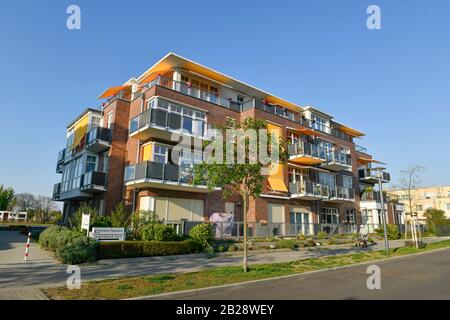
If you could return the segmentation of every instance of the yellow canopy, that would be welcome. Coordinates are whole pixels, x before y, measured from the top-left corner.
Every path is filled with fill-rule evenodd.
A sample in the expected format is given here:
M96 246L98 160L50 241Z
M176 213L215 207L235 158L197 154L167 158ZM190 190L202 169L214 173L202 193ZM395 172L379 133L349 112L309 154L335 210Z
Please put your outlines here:
M86 134L88 125L89 116L87 113L86 115L75 123L74 132L74 139L72 144L69 148L69 150L70 150L78 146L82 141Z
M99 99L107 98L111 97L115 95L119 92L123 90L128 87L130 87L130 85L125 85L121 86L111 87L104 91L98 98Z
M273 190L276 191L288 192L288 189L284 181L284 173L285 165L278 163L272 165L273 168L276 165L278 165L277 170L276 172L271 174L268 178L269 187ZM269 133L272 133L277 137L275 138L279 138L281 134L281 127L278 126L270 123L268 123L267 128Z

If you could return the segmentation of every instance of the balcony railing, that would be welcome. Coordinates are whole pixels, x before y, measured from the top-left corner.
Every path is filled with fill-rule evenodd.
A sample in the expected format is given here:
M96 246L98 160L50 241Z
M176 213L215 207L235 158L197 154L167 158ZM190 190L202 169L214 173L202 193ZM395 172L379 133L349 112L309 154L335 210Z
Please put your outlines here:
M149 161L145 161L134 165L127 166L125 169L125 182L128 182L136 180L149 179L163 181L180 183L187 184L191 184L193 180L194 176L193 169L191 166L182 166L171 164L166 164Z
M297 143L288 145L288 152L290 157L294 157L307 156L317 158L323 160L327 160L327 149L310 143L304 142L303 141Z
M345 167L349 167L352 165L351 156L348 154L343 153L338 151L328 150L327 153L327 157L326 161L325 166L330 165L337 165Z
M202 119L194 119L188 116L173 112L169 112L163 109L154 107L146 110L131 120L129 130L130 135L145 128L150 127L162 128L163 130L167 129L177 131L184 132L197 137L208 137L206 122ZM187 132L186 128L183 127L186 116L191 122L191 132ZM193 121L197 121L200 125L195 126Z
M369 152L368 151L366 147L363 147L359 145L355 145L355 148L357 152L365 153Z
M222 96L218 93L200 88L188 83L182 81L178 81L160 76L159 76L145 86L148 88L157 85L177 91L183 94L187 95L221 106L235 111L240 112L242 108L242 103L231 100L233 99L227 98Z
M89 131L86 136L86 145L88 146L93 144L97 142L98 141L104 142L109 144L111 141L111 131L109 128L101 127L95 127L95 128Z
M351 201L355 199L355 193L353 189L339 186L338 186L335 188L330 189L330 199L333 200L349 200Z
M374 170L370 168L360 168L358 171L358 175L361 181L362 180L369 181L375 183L379 182L379 173L381 178L381 182L391 182L390 173L383 171Z
M330 194L329 191L329 187L325 185L321 185L321 184L310 181L300 181L302 182L289 183L289 188L291 195L310 196L320 198L328 198Z
M251 99L243 103L242 110L244 111L249 110L255 108L266 112L298 123L308 127L310 126L310 121L303 117L299 113L295 113L282 106L265 103L263 101L256 99Z
M58 154L56 169L56 173L62 173L63 171L63 165L65 161L65 157L66 149L62 149Z
M105 191L106 187L106 174L105 172L101 172L93 171L94 172L90 172L83 174L80 189L82 191Z
M361 201L370 201L381 202L380 192L378 191L371 191L367 192L363 192L361 196ZM387 202L387 198L386 194L383 194L383 199L385 203Z
M61 187L61 183L56 183L55 185L54 183L53 194L52 198L54 201L58 201L60 199Z

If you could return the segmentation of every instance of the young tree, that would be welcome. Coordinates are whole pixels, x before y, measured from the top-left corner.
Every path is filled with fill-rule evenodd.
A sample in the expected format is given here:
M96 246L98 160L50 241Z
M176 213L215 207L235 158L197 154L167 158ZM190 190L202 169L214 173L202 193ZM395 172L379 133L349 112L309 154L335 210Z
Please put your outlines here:
M407 213L411 216L411 219L413 219L415 208L415 202L414 191L418 186L421 182L420 173L424 171L426 168L417 164L412 164L406 169L400 171L399 188L406 197L406 201L405 205L407 209ZM404 220L405 226L405 239L407 239L407 222L406 215ZM415 232L414 221L412 221L412 234L414 238Z
M0 185L0 210L6 210L10 209L14 202L15 196L15 192L13 188L9 187L5 187L2 185Z
M56 205L50 197L39 195L36 199L36 212L39 218L42 223L47 223L50 219L52 211L56 209Z
M268 128L266 122L262 120L250 118L246 118L241 124L229 120L224 127L218 127L217 130L221 133L221 137L231 137L233 141L223 141L223 139L218 139L211 142L214 150L212 157L217 157L218 154L227 155L227 161L205 159L202 164L196 165L194 173L194 184L206 183L210 190L218 187L222 188L224 197L228 199L234 192L241 196L243 204L243 224L244 244L243 271L247 273L247 214L250 197L258 198L262 190L265 177L262 173L262 169L266 169L272 164L269 157L255 161L257 154L261 155L260 148L267 148L264 153L278 152L280 161L284 162L287 157L285 144L282 140L277 143L272 143L272 134L266 133L265 139L266 143L262 142L258 134L256 146L245 133L247 132L259 132L259 130ZM228 154L235 161L228 161ZM243 139L240 144L239 138ZM236 144L235 139L239 140Z
M425 211L424 215L427 220L427 224L429 231L433 233L436 232L436 226L438 225L445 224L446 222L446 216L444 211L438 209L430 208Z

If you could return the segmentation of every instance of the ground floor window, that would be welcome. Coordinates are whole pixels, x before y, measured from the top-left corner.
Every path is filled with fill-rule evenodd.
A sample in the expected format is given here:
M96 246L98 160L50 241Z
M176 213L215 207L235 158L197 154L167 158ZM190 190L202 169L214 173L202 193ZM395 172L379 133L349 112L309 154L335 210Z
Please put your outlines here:
M345 223L354 224L356 222L355 211L354 209L348 209L346 210L345 219Z
M139 209L142 210L155 212L157 216L167 222L180 222L181 220L194 221L203 221L204 211L204 201L195 199L174 198L164 197L152 197L148 196L146 197L140 197Z
M321 223L326 224L338 224L339 222L339 213L337 208L322 208L321 211L320 217Z
M362 224L365 225L369 224L373 224L373 219L372 210L368 209L362 209L361 215L362 217Z

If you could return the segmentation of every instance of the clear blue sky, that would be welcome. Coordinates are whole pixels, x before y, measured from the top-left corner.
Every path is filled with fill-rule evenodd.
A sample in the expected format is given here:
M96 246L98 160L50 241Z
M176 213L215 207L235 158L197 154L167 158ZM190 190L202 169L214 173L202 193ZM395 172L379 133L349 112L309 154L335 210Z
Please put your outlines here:
M450 1L377 0L307 1L184 1L41 1L2 1L0 13L0 109L0 183L14 187L16 191L50 195L53 185L61 179L55 172L57 152L65 146L65 126L86 107L99 105L95 98L108 86L120 84L144 71L168 52L172 51L299 104L311 104L334 115L337 120L367 133L367 137L357 143L368 147L373 156L388 163L394 181L398 179L399 171L413 161L429 168L423 175L423 185L450 184L449 120L450 116ZM369 4L378 4L382 11L382 30L370 31L366 28L366 9ZM82 14L82 29L73 31L66 29L66 7L71 4L80 5Z

